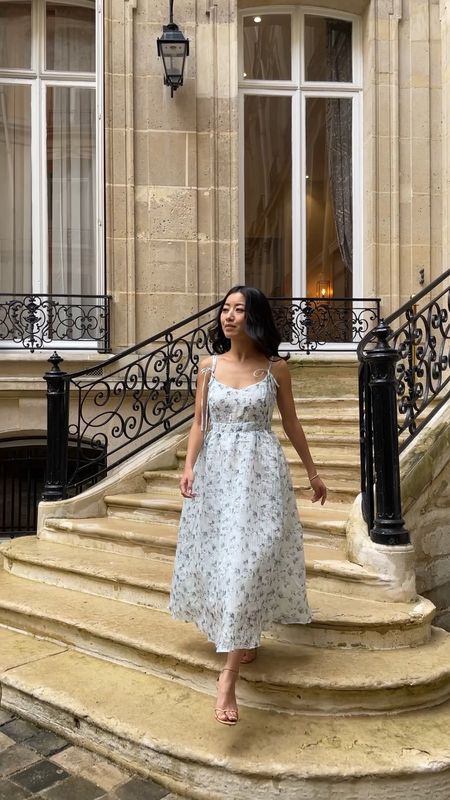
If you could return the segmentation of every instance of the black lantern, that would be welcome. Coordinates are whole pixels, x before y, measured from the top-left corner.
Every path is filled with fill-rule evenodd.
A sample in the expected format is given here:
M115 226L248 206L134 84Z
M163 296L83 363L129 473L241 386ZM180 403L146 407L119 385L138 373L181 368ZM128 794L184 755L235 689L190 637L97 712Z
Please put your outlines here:
M170 0L170 19L169 24L163 26L163 33L161 37L157 39L157 46L158 56L162 58L164 69L164 84L171 87L171 98L175 90L183 84L183 79L185 63L185 59L189 54L189 40L185 38L182 32L173 21L173 0Z

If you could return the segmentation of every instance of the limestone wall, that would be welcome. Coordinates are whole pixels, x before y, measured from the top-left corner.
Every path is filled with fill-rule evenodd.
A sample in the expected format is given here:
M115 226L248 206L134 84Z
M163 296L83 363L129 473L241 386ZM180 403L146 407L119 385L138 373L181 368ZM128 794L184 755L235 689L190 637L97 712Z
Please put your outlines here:
M415 551L417 590L435 604L438 610L436 623L450 631L450 402L417 442L412 443L402 458L402 493L403 509L406 525L410 532Z
M139 341L178 321L215 301L236 274L237 254L237 167L236 9L233 2L209 3L204 0L177 0L174 19L191 42L184 84L171 99L169 90L163 85L161 64L157 58L156 41L168 19L168 3L162 0L150 3L143 0L107 0L105 13L106 53L106 110L108 242L108 284L114 296L114 346L119 347Z

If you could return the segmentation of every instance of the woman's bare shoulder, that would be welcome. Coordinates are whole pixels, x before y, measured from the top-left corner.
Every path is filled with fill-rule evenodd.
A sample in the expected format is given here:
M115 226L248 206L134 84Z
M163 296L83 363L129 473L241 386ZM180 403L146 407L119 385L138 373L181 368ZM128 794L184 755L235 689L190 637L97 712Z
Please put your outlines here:
M290 375L290 371L286 360L280 357L272 357L272 371L274 376L277 380L285 378Z
M213 360L213 356L210 355L200 359L199 364L199 371L203 370L204 369L208 369L212 367Z

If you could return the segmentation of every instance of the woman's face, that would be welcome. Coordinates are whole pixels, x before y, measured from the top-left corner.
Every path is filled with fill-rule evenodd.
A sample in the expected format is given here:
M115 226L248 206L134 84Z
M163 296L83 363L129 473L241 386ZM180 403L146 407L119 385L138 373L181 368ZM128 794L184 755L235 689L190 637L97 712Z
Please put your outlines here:
M245 331L245 298L242 293L238 292L229 295L227 298L222 310L220 320L225 337L230 338L234 338Z

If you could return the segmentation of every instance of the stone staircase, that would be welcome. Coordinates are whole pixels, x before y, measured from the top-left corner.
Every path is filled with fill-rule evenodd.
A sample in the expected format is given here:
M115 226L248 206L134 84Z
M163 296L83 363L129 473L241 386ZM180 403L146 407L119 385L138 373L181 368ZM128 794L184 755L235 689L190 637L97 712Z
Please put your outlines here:
M144 469L138 490L104 495L104 517L47 517L37 537L20 538L3 547L4 569L0 574L0 679L4 706L162 782L170 790L206 800L274 797L349 800L410 797L417 800L430 796L443 800L450 797L450 635L433 627L434 605L419 596L408 602L391 602L385 591L385 576L348 561L345 528L359 484L359 436L355 365L347 362L328 364L319 361L293 370L295 401L319 470L330 488L330 501L323 507L310 503L309 483L275 413L273 423L289 461L304 529L309 600L314 614L309 626L277 625L266 633L256 663L242 668L238 689L241 719L235 730L218 725L213 718L216 675L223 660L193 625L172 620L166 611L181 503L178 482L185 454L181 445L172 469Z

